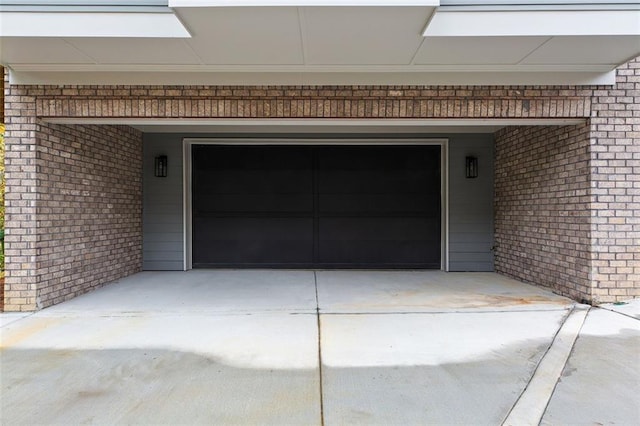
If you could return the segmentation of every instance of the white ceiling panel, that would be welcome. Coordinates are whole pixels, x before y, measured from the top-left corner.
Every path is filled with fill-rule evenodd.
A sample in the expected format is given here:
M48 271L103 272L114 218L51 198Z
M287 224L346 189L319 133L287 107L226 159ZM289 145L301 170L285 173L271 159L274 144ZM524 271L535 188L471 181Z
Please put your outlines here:
M424 32L424 36L550 36L599 35L603 36L612 35L640 35L640 10L572 10L556 11L542 10L538 11L524 10L511 10L509 11L439 11Z
M364 7L318 8L303 8L302 24L307 64L340 65L396 65L409 64L423 40L421 33L433 11L432 7Z
M640 36L576 36L572 37L555 37L549 41L525 59L522 63L531 65L546 64L602 64L617 65L624 61L640 55Z
M205 64L224 64L231 65L262 64L266 65L281 64L303 64L303 57L297 8L189 8L175 10L186 24L193 36L188 42Z
M0 63L6 64L19 63L35 63L47 64L62 63L79 64L94 63L92 59L64 41L63 39L55 38L14 38L0 38Z
M40 12L0 12L0 36L11 37L151 37L163 37L188 38L189 34L180 21L171 13L127 13L97 12L93 13L85 12L54 13Z
M125 44L120 40L97 38L70 39L66 41L94 58L98 63L107 64L199 64L199 59L186 44L183 40L171 39L128 39Z
M499 65L516 64L546 41L549 37L427 37L416 56L414 63L418 65L476 65L489 63Z
M543 11L513 8L504 10L433 8L431 0L348 0L354 3L333 0L272 0L283 4L278 7L257 7L263 0L211 0L217 7L180 7L160 13L111 12L107 13L26 13L18 20L13 12L0 12L0 64L9 67L11 81L34 84L290 84L296 85L337 84L612 84L616 66L640 54L640 10ZM343 6L314 6L319 3Z

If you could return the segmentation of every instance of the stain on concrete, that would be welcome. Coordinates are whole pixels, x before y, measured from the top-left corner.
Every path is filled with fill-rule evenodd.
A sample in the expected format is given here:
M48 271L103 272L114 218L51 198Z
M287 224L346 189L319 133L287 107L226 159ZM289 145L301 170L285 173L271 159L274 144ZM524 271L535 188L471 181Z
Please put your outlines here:
M374 312L380 310L401 310L418 311L427 309L440 311L458 309L472 309L487 308L492 309L524 307L522 306L535 307L541 305L549 305L554 307L565 308L571 306L572 302L568 298L530 294L520 294L516 295L504 294L488 294L468 292L451 292L445 296L439 296L429 295L428 288L420 291L416 290L388 293L387 295L371 294L368 299L364 297L350 303L335 304L332 309L342 312Z
M57 326L66 321L66 318L54 317L31 317L20 321L19 326L15 323L4 326L0 335L0 352L6 348L14 346L25 340L31 338L49 328L55 326Z

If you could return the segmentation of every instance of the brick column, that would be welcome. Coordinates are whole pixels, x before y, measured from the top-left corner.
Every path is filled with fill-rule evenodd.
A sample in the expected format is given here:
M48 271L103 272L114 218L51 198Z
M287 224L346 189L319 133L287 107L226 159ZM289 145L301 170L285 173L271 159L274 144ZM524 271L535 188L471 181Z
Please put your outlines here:
M8 84L8 71L5 71L5 172L6 184L5 207L5 267L6 271L4 300L5 310L30 311L38 308L36 292L40 277L36 266L37 256L36 212L37 190L37 178L36 137L37 127L35 97L26 95Z
M620 67L617 73L617 83L615 87L595 91L592 104L591 135L591 213L592 233L591 250L593 267L592 271L593 301L598 302L611 302L640 296L640 60L636 59Z

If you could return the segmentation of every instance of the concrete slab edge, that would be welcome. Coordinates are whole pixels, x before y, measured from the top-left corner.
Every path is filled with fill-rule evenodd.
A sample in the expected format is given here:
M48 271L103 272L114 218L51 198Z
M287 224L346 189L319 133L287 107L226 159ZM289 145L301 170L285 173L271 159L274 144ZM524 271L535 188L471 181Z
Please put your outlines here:
M601 304L596 307L598 308L612 312L621 315L628 317L635 320L640 320L640 298L636 298L621 302Z
M36 312L2 312L0 315L0 329L7 325L13 323L17 321L25 318L34 314Z
M576 305L565 319L549 348L539 363L537 368L527 386L514 405L502 424L504 426L539 425L554 391L557 383L567 362L579 333L583 325L590 307L586 305Z

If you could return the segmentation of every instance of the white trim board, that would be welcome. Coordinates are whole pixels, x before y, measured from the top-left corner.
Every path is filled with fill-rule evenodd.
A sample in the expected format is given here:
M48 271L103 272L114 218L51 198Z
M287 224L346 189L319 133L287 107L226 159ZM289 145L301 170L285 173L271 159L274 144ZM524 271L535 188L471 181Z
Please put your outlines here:
M364 139L323 139L297 138L293 139L279 138L204 138L183 138L183 168L184 172L183 185L183 207L184 255L183 262L185 271L192 269L192 201L191 196L192 182L191 146L196 145L252 145L256 146L273 145L358 145L362 146L385 145L437 145L441 147L440 153L441 159L441 270L449 271L449 195L448 138Z
M616 75L614 65L576 66L576 68L589 68L571 72L568 66L548 67L535 66L539 71L525 71L521 65L518 69L505 70L502 66L489 69L477 70L478 66L459 66L429 71L416 70L415 66L406 66L404 70L387 71L371 70L365 72L352 70L347 67L340 71L315 71L309 67L303 68L275 70L244 67L242 71L219 70L205 66L197 66L187 69L177 70L175 66L150 65L136 71L109 70L105 71L101 65L89 65L85 71L77 71L78 65L45 65L11 64L9 68L10 74L10 84L39 85L203 85L213 86L230 85L253 86L271 85L286 86L309 85L460 85L468 86L481 85L503 86L518 85L614 85Z

